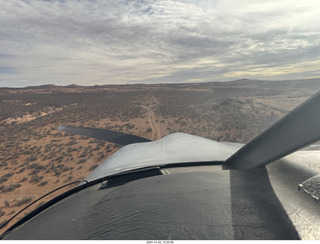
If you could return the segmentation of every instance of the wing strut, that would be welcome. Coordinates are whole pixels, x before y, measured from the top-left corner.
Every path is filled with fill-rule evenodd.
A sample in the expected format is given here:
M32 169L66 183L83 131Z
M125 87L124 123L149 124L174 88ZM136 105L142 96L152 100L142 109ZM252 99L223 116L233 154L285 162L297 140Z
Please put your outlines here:
M225 165L232 166L238 169L250 169L265 165L283 157L295 151L316 141L320 140L320 91L293 110L269 128L249 142L229 158L226 160Z

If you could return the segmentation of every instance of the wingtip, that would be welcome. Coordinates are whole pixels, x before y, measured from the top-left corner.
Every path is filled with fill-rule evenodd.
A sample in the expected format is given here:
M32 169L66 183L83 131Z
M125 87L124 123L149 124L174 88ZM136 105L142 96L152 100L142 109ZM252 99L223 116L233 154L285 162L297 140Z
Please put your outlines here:
M58 130L65 131L66 129L66 127L62 125L59 125Z

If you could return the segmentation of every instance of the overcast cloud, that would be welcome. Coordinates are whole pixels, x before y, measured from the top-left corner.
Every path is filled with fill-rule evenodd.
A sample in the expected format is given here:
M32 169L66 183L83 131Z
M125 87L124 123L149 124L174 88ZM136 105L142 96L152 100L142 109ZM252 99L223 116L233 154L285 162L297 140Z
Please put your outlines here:
M320 77L320 0L257 0L199 0L177 1L165 0L161 1L77 0L44 1L36 0L0 0L0 86L21 86L47 84L66 85L73 83L84 85L136 83L221 81L243 78L272 80L279 79L306 78Z

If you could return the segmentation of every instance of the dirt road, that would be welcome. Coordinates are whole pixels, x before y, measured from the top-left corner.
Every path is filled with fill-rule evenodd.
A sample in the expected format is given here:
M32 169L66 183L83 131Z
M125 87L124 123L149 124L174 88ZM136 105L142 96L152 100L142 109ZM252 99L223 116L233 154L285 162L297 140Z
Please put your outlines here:
M141 107L147 110L149 124L151 128L152 132L151 139L152 141L155 140L161 139L161 131L156 121L156 117L154 111L159 102L158 101L154 96L153 96L146 98L146 105L141 105Z

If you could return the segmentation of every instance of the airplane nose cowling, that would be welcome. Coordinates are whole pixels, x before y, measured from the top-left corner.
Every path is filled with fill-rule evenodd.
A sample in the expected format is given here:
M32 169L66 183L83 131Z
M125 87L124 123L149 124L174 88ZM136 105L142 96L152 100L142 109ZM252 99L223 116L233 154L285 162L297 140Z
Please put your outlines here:
M184 133L174 133L166 136L159 140L148 142L131 144L121 148L107 159L86 178L87 181L91 181L103 177L128 170L152 166L176 163L224 161L239 149L243 145L238 143L223 143Z

